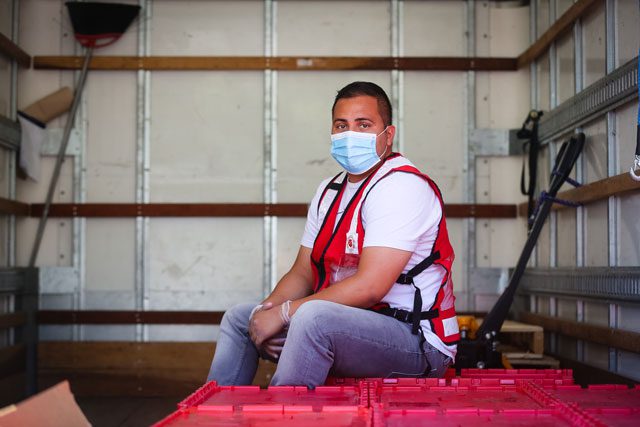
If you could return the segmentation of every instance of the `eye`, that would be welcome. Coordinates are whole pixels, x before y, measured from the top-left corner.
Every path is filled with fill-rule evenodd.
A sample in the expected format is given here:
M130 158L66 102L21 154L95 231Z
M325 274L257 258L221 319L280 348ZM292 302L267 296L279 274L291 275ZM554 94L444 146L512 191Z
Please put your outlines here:
M343 123L338 123L334 125L334 128L338 130L341 130L346 128L345 124Z
M371 126L369 124L365 123L360 123L359 127L363 129L367 129Z

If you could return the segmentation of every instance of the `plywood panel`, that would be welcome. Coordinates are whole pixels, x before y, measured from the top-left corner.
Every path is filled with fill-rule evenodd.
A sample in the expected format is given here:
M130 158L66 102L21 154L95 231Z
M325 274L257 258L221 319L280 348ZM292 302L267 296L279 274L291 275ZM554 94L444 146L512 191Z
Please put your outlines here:
M529 88L530 76L528 67L515 72L501 72L483 73L488 74L489 86L487 109L489 109L489 121L486 127L503 129L508 128L519 128L522 122L525 118L530 108L530 92Z
M625 196L620 198L619 211L619 240L618 265L623 266L636 266L640 265L640 222L638 219L638 212L640 212L640 194L636 194Z
M558 317L565 319L572 320L577 320L577 305L575 300L571 299L558 299L557 302Z
M556 0L556 16L559 17L563 14L571 7L574 2L574 0Z
M107 290L111 291L122 290L133 290L135 286L135 219L86 219L86 290Z
M463 73L423 73L405 72L405 79L405 153L413 163L435 180L442 191L446 203L459 203L463 201L462 184L463 175L462 148L464 131L463 110L465 77Z
M390 74L386 72L368 72L280 72L278 76L278 126L277 130L278 172L277 178L278 202L285 203L291 202L309 203L321 181L326 178L334 176L342 170L330 155L331 109L336 93L344 86L356 80L371 81L379 85L390 95Z
M623 65L634 58L638 55L638 40L640 36L638 22L640 22L640 9L637 2L626 0L617 0L615 5L616 11L616 42L617 66Z
M465 297L461 294L465 291L464 286L466 278L466 267L467 263L466 254L465 238L463 238L464 225L464 221L460 219L447 219L447 225L450 241L455 253L455 259L452 270L452 278L454 286L454 293L461 296L456 301L456 310L463 311L473 309L465 299L470 297L469 295Z
M602 77L606 74L606 40L605 17L605 11L604 2L599 2L599 5L594 6L593 10L582 19L582 25L584 57L584 86L587 87Z
M567 209L557 212L558 248L557 259L558 267L576 267L576 238L577 234L576 223L576 213L575 209Z
M608 347L601 345L587 342L584 346L584 361L588 364L608 371L609 363L609 351Z
M640 381L640 354L623 351L618 351L618 373L628 378L631 378L637 381Z
M577 355L577 340L573 338L567 337L561 335L558 337L557 348L557 352L560 356L571 359L576 359Z
M466 25L465 6L462 2L440 1L404 1L404 56L466 56L466 39L464 35L464 29Z
M0 55L0 114L6 117L10 116L11 88L11 62L4 55Z
M277 241L277 271L276 275L279 280L285 273L287 273L293 264L300 248L300 242L304 229L306 219L300 218L278 218L277 221L278 236Z
M635 101L625 104L616 110L616 144L617 152L612 155L616 155L617 165L617 173L627 173L634 162L637 134L637 125L638 103Z
M622 329L636 332L640 332L640 310L637 306L631 305L620 305L618 308L618 317L617 322L620 329Z
M546 111L550 110L550 70L549 55L545 54L540 57L536 63L537 73L537 108Z
M118 202L122 203L135 201L136 169L136 134L137 130L136 101L136 73L91 72L91 77L87 82L85 93L87 104L88 121L86 151L87 173L87 202ZM117 92L117 96L112 95Z
M538 37L544 33L550 26L550 0L533 0L537 2L537 35Z
M490 35L490 56L495 57L512 57L517 56L529 47L530 43L529 24L529 7L524 6L518 7L492 7L489 1ZM485 8L487 2L481 2Z
M0 0L0 32L5 35L10 36L12 29L12 23L11 19L12 13L12 1L8 0Z
M163 72L152 74L152 106L150 194L152 202L261 202L263 190L263 134L261 125L263 121L262 72L191 72L188 79L178 72Z
M208 310L224 310L237 303L259 299L262 294L262 219L154 219L150 224L150 279L152 295L149 304L151 309L198 309L203 306Z
M153 2L153 22L151 36L151 47L152 55L196 55L225 56L243 55L250 56L263 54L264 2L258 0L244 1L200 1L190 2L186 8L183 0Z
M607 178L607 125L605 120L600 120L584 128L584 132L586 137L584 149L582 156L585 162L585 171L586 177L585 182L588 183Z
M549 315L549 298L547 297L538 296L537 299L538 299L537 306L537 313L543 315ZM545 347L547 347L548 349L548 347L545 343Z
M584 307L585 311L585 322L597 325L602 326L608 327L609 323L609 308L607 304L598 303L590 302L586 302Z
M557 72L558 80L557 89L558 104L564 102L575 94L575 58L573 33L569 32L566 36L557 41Z
M608 266L608 214L608 205L606 200L599 202L591 203L585 208L586 216L586 228L585 237L586 255L585 266Z
M359 1L326 2L317 0L303 2L286 0L278 2L277 29L278 40L277 53L284 56L291 55L345 56L360 55L364 52L372 56L384 56L390 54L390 14L388 2L370 2L365 5Z

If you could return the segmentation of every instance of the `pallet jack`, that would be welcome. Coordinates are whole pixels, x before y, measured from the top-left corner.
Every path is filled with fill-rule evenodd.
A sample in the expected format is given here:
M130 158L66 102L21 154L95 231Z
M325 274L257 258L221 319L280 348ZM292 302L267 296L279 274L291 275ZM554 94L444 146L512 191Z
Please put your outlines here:
M577 182L573 181L569 176L584 146L585 137L584 133L577 133L567 141L563 143L557 155L550 179L549 192L542 192L536 207L529 218L531 227L524 247L506 288L480 326L474 316L459 316L458 320L461 332L461 340L458 344L455 368L459 370L465 368L504 368L502 355L498 350L498 334L507 316L519 284L544 224L554 203L568 204L555 198L561 186L566 182L579 187Z

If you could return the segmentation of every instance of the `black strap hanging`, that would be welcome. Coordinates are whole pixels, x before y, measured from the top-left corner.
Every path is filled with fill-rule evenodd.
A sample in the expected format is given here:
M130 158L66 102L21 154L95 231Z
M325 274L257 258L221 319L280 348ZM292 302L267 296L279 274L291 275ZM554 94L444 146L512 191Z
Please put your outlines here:
M535 193L537 177L537 169L538 155L540 146L538 136L538 124L543 112L536 110L531 110L528 114L520 129L517 133L517 138L526 140L523 148L526 155L528 146L528 185L525 185L525 161L523 156L523 164L521 176L520 189L522 194L528 196L528 217L532 216L535 206Z

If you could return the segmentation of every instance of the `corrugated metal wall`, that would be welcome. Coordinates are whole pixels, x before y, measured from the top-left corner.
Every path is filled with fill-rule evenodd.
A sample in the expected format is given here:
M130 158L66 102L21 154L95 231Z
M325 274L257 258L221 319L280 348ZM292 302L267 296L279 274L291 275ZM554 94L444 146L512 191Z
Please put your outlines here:
M536 62L537 78L532 82L536 87L536 99L533 106L545 110L555 107L619 67L636 57L639 37L639 5L637 1L618 0L601 2L575 25L574 30L555 43L544 57ZM553 213L542 234L537 249L537 266L575 268L640 266L640 257L638 209L640 205L640 194L631 194L600 201L575 209L568 209ZM637 107L636 100L602 115L576 130L585 132L586 144L573 176L583 183L591 183L608 177L627 172L633 161ZM627 304L579 297L539 295L532 300L532 311L569 320L639 332L640 324L637 320L640 312L638 305L631 302ZM547 343L547 349L556 354L632 378L640 379L637 368L640 362L640 355L562 336L551 334ZM560 16L572 3L572 1L536 1L538 34L548 28L554 17ZM560 143L568 138L569 134L552 140L542 154L540 162L545 171L541 176L541 187L546 188L550 166Z

